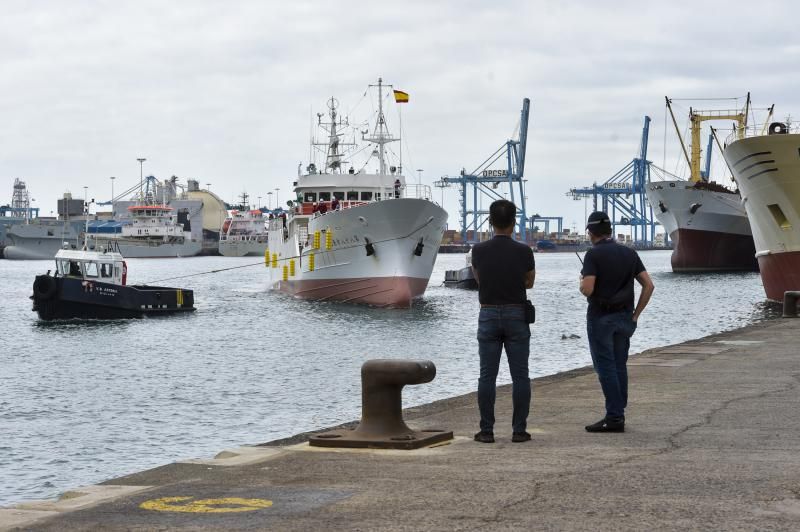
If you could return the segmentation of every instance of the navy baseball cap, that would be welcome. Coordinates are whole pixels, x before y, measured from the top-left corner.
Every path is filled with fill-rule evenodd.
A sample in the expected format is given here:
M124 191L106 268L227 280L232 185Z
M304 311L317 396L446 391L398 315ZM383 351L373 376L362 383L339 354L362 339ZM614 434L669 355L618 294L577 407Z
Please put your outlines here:
M606 213L602 211L596 211L591 213L587 221L587 229L597 228L603 225L610 225L610 219Z

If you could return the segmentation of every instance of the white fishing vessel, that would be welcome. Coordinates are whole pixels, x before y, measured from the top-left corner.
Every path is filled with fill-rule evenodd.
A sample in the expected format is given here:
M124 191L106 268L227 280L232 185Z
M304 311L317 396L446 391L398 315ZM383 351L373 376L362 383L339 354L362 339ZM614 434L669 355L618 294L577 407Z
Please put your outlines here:
M386 160L391 153L386 145L401 140L389 132L383 110L386 85L379 79L376 87L378 94L378 111L372 130L361 131L361 140L367 144L356 150L356 139L347 139L348 120L339 116L337 99L328 100L327 122L320 113L317 120L325 141L312 141L312 146L324 159L324 164L310 163L294 184L297 200L286 213L269 222L269 275L271 287L301 298L320 300L335 300L389 307L406 307L426 290L446 225L447 212L433 201L429 186L407 184L402 172L402 160L395 165ZM366 154L367 160L357 168L354 160L344 160L357 153Z
M755 249L750 225L738 191L708 180L710 143L706 155L706 172L701 171L701 154L700 139L702 122L710 120L736 120L740 127L746 126L749 103L749 94L744 110L724 111L708 111L690 110L691 142L689 151L684 144L673 115L673 119L690 172L689 180L673 179L649 182L646 188L647 199L655 215L673 242L672 269L676 272L729 271L756 271L758 267L754 257ZM672 115L671 101L667 98L667 105Z
M97 233L87 235L88 249L116 249L126 258L185 257L198 255L202 249L202 241L192 238L190 232L185 231L183 224L178 223L172 213L172 207L160 204L128 206L129 223L122 225L120 232L111 234Z
M265 217L260 209L250 209L246 206L248 197L246 193L242 195L243 210L233 210L225 220L220 230L219 251L221 255L231 257L258 256L264 256L267 247L268 237Z
M753 232L757 258L765 291L768 299L781 302L785 291L800 290L800 159L797 154L800 149L800 128L788 122L774 122L762 130L748 129L753 135L745 138L731 137L723 153L724 157L734 176L741 192L743 205L747 212Z

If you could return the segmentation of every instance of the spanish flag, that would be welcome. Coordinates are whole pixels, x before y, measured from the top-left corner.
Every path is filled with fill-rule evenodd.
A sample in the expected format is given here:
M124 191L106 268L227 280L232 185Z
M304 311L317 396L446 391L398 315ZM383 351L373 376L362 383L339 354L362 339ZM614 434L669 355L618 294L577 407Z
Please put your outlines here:
M394 96L396 103L408 103L409 99L409 97L408 93L401 91L397 90L393 90Z

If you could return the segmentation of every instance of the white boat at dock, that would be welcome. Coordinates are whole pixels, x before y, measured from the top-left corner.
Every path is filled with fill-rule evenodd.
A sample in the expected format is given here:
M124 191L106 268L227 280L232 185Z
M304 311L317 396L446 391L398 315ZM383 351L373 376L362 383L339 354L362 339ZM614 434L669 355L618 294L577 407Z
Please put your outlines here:
M268 238L266 220L261 210L247 208L243 210L233 210L223 223L220 231L219 250L221 255L231 257L264 256L267 246ZM243 200L246 204L247 195L243 194Z
M122 225L120 233L96 233L87 235L87 244L89 249L116 249L126 258L185 257L198 255L202 249L202 241L191 239L191 234L184 230L183 225L178 223L172 213L173 209L166 205L136 205L128 207L130 215L130 223Z
M408 184L402 173L402 161L394 165L388 163L386 144L401 140L389 133L383 110L386 86L378 79L378 110L372 133L361 131L362 139L368 144L359 151L369 158L356 170L354 161L345 160L344 148L357 145L355 141L345 142L349 122L338 115L338 101L332 97L328 103L328 122L319 115L319 126L325 137L324 142L311 142L324 156L324 164L319 167L312 161L294 183L297 200L287 213L269 222L269 274L271 287L301 298L317 300L334 300L388 307L406 307L426 290L446 225L447 212L433 201L429 186ZM377 169L367 172L369 166Z

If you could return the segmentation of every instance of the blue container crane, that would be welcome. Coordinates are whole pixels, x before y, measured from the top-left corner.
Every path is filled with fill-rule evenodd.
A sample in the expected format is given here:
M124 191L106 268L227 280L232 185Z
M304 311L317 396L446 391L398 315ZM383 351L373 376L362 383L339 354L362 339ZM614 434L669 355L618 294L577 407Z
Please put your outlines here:
M533 233L536 232L537 224L541 222L544 226L544 233L549 234L550 232L550 222L552 221L556 223L557 227L557 231L560 235L563 231L563 217L547 216L542 216L538 214L535 214L529 218L529 226L528 230Z
M577 199L591 197L593 201L593 210L602 210L608 213L612 223L612 230L616 233L616 226L620 225L633 227L633 243L647 247L652 246L655 239L655 228L657 222L647 201L645 186L650 180L651 161L647 160L650 117L645 115L639 155L602 184L594 183L591 187L570 189L567 195Z
M462 241L466 242L468 230L472 231L472 241L476 241L478 233L487 225L489 209L479 209L478 195L485 196L490 202L506 198L502 189L498 190L502 185L507 185L508 199L517 205L517 230L522 240L527 240L527 219L523 178L524 172L530 102L529 98L524 98L521 114L518 138L514 140L509 140L469 174L463 168L458 176L444 176L434 183L437 187L446 188L457 184L460 193L459 208ZM506 158L505 168L498 169L494 167L504 154ZM471 208L468 203L471 198Z

